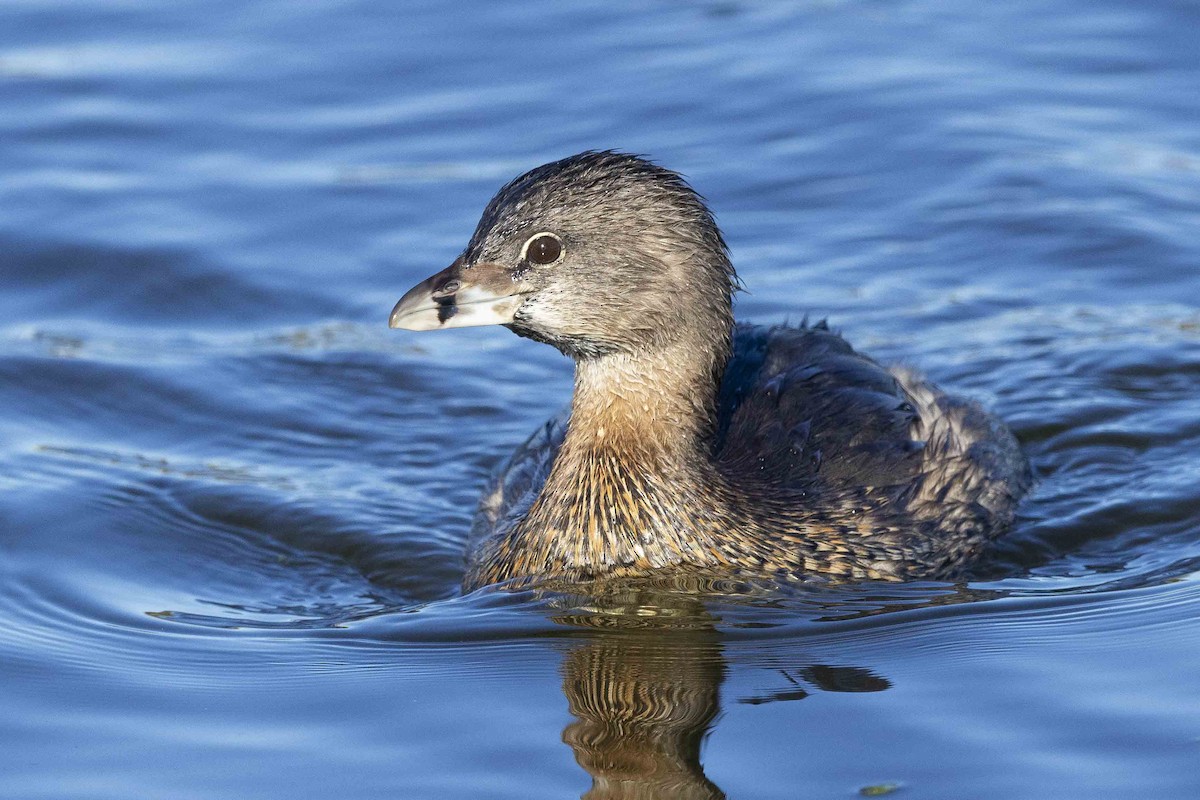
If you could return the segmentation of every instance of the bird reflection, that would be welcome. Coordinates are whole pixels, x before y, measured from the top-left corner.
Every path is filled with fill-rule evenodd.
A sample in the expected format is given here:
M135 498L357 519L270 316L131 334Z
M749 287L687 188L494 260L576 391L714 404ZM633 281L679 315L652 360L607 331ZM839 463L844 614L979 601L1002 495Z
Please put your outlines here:
M573 643L563 665L563 688L573 720L563 731L563 741L572 748L577 762L592 777L592 786L583 796L584 800L680 800L725 798L724 792L705 775L701 760L702 745L720 711L719 690L726 673L722 642L713 618L696 599L642 595L621 604L592 602L588 611L558 616L559 623L591 629ZM736 701L753 705L800 699L815 691L865 692L887 690L891 683L865 668L811 664L770 669L779 688Z
M588 800L637 800L653 798L708 799L726 797L705 775L701 763L701 745L719 709L718 689L725 674L719 635L701 608L690 624L665 627L657 625L599 632L572 648L565 661L563 687L574 721L565 728L562 739L573 748L577 762L592 776L592 788L582 796Z

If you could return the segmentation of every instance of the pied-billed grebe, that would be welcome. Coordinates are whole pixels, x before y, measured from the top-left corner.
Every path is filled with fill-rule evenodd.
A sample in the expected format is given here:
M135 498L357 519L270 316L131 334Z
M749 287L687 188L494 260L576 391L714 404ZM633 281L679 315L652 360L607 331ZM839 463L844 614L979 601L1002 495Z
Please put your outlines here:
M975 403L952 398L910 371L883 368L823 326L735 327L731 307L737 279L720 232L702 200L679 175L636 156L607 151L583 153L536 168L504 186L488 205L466 249L452 265L405 293L391 314L390 327L421 331L498 323L523 336L552 345L575 360L575 389L569 415L550 421L510 458L481 502L469 548L466 590L511 579L574 581L665 573L773 576L829 575L840 579L950 578L1011 522L1015 505L1031 483L1028 464L1006 426Z

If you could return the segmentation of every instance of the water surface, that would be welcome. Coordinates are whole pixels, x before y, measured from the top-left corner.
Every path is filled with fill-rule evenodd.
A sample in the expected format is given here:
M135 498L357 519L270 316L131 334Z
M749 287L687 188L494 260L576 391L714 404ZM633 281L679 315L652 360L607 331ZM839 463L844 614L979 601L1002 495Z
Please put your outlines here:
M280 798L849 797L872 790L916 798L1187 798L1200 794L1200 265L1200 64L1195 3L1056 0L996 4L870 1L657 3L69 2L18 0L0 6L0 682L0 796L15 798ZM878 359L917 364L945 387L986 401L1015 427L1041 477L1014 530L967 584L868 585L706 602L651 587L604 599L486 591L460 597L462 544L482 482L497 461L569 397L570 365L550 349L490 328L420 336L386 330L386 315L403 290L455 258L495 188L524 169L592 146L644 152L685 173L713 204L747 288L737 314L762 323L824 317Z

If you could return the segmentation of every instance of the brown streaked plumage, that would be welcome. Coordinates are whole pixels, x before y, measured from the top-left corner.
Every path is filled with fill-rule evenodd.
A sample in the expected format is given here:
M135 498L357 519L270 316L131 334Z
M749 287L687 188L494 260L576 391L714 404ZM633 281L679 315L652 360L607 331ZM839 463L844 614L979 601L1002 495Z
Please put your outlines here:
M972 402L952 398L910 371L883 368L822 325L766 328L733 324L732 299L738 283L719 230L701 199L678 175L633 155L590 151L534 169L505 186L489 204L465 252L447 269L412 289L393 309L391 325L418 330L501 323L520 335L551 344L576 361L575 391L569 415L550 421L510 458L481 502L471 539L465 589L506 581L569 581L660 573L775 575L894 580L952 577L1010 524L1016 503L1030 486L1029 466L1005 425Z

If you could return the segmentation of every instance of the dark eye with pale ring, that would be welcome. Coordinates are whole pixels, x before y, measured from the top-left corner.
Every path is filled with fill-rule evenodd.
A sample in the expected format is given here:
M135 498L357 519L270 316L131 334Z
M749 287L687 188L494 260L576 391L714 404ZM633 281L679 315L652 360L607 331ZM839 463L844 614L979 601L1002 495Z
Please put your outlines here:
M562 244L558 237L551 234L541 234L534 237L528 244L526 250L526 258L531 264L546 265L558 260L562 252Z

